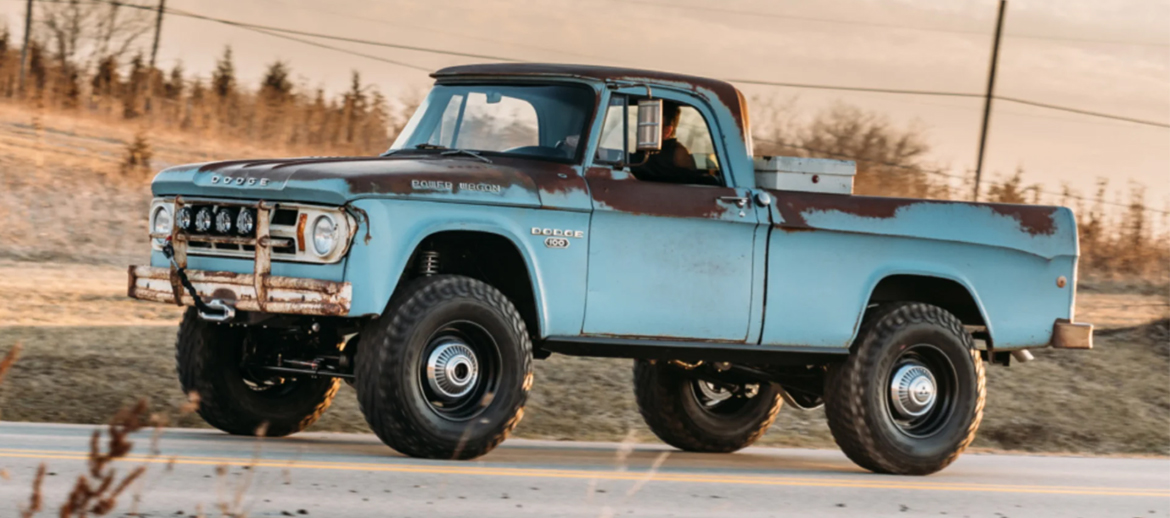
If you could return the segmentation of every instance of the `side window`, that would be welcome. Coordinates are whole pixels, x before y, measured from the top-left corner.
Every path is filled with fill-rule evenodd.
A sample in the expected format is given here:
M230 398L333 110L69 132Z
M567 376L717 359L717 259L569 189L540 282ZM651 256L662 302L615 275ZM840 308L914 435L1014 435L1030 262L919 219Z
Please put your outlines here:
M646 155L636 151L637 101L641 98L633 96L626 97L615 95L608 106L599 144L597 160L605 163L628 166L638 180L666 183L705 185L725 185L710 130L706 120L699 110L690 105L664 100L663 111L663 151Z
M625 151L626 142L630 140L626 135L625 131L627 124L623 119L623 113L625 109L625 97L616 95L611 97L610 103L606 110L597 153L597 161L613 164L625 163Z
M676 138L689 152L695 162L697 169L719 171L719 166L714 146L709 128L701 113L693 107L684 105L679 108L679 122L676 132Z

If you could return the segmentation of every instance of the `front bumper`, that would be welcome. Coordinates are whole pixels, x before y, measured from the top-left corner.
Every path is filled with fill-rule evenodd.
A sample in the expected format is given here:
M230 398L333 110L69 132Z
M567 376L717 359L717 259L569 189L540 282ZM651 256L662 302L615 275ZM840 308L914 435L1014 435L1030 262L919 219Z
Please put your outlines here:
M259 287L264 293L264 297L257 297L256 275L196 270L186 270L186 274L200 296L206 303L216 299L238 310L258 312L324 316L344 316L349 313L352 297L351 283L302 278L263 275ZM194 305L193 299L179 283L176 275L172 275L172 269L144 266L131 266L129 270L128 296L136 299L190 306Z
M152 233L150 237L156 242L169 241L173 247L172 267L130 266L127 296L137 299L194 306L194 299L181 283L177 268L182 268L200 298L209 305L224 308L223 314L212 317L201 313L202 318L218 321L232 318L236 310L269 313L326 316L347 316L353 299L351 283L296 277L271 276L273 247L287 246L287 239L271 236L272 211L278 209L277 204L263 201L249 202L245 201L215 200L217 206L249 208L256 210L254 237L244 237L188 234L174 225L169 233ZM253 247L253 274L220 271L187 270L188 246L190 242L234 244ZM192 201L177 195L174 199L174 212ZM350 224L350 239L355 226ZM302 215L301 224L306 220Z

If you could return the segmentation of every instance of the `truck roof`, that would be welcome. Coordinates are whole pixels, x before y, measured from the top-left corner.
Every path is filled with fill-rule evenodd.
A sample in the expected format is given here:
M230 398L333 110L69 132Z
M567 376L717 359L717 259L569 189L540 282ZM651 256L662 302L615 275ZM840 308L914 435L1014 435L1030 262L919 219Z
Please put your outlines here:
M742 94L736 87L725 81L697 76L641 69L570 64L526 63L497 63L464 65L443 68L430 75L437 79L467 77L502 76L522 76L574 78L613 82L646 83L652 87L656 85L676 87L693 91L705 97L710 101L721 104L729 111L744 138L749 138L746 103Z

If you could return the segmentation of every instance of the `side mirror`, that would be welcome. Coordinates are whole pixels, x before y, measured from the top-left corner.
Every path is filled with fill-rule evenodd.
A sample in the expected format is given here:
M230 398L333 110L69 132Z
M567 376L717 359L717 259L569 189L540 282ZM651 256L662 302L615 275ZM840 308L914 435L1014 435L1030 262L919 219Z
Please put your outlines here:
M662 149L662 114L663 102L660 98L650 100L639 100L638 105L638 116L636 138L636 151L641 152L656 152Z

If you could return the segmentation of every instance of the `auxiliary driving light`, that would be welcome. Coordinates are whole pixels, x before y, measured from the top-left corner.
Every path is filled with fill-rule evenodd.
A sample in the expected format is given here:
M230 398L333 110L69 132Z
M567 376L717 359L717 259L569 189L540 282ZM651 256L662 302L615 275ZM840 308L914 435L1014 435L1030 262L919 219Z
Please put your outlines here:
M237 232L241 235L249 235L254 231L255 225L255 216L251 209L244 208L240 210L236 220L236 226Z
M233 210L225 208L221 208L216 215L215 222L215 228L218 233L223 234L228 234L232 230L232 226L235 219L235 215Z
M206 232L212 227L212 211L210 207L203 207L198 210L195 216L194 222L195 230L199 232Z
M188 207L183 207L176 213L176 223L179 228L184 231L189 231L192 224L192 210Z
M325 215L321 215L314 221L312 234L314 250L319 256L325 257L333 251L337 241L336 236L337 227L332 217Z

